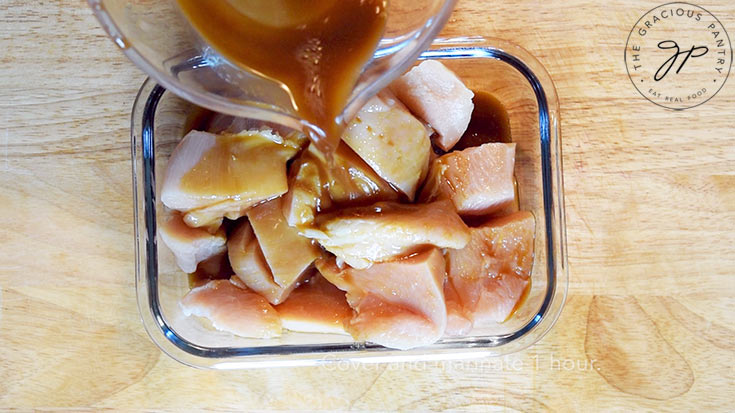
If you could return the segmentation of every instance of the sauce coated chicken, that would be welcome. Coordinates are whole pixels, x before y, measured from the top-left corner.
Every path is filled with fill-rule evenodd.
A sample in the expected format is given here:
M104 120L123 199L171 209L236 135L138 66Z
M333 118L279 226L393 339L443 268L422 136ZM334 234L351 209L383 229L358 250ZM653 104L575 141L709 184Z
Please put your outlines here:
M535 220L530 212L518 211L514 177L516 145L499 135L496 142L476 128L489 114L472 114L473 106L457 77L438 62L424 62L390 87L411 94L405 105L390 92L381 93L362 110L330 159L313 144L307 144L301 135L264 128L222 135L193 131L184 138L169 161L162 199L175 218L162 227L162 240L170 246L184 271L219 262L226 238L227 258L222 270L231 268L231 279L201 280L181 302L184 313L210 320L212 327L246 337L276 337L287 331L352 335L353 339L401 349L430 345L445 336L463 336L478 328L504 322L515 312L529 292L534 258ZM437 95L456 100L445 114L436 102ZM432 140L448 153L431 157ZM469 123L474 125L470 135L461 136ZM222 271L207 268L207 272L220 275Z

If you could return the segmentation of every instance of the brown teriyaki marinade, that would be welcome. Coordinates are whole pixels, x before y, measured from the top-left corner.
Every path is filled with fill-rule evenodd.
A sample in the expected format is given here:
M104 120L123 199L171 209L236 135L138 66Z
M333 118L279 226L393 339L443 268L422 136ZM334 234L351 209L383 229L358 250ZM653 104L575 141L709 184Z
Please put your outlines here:
M177 0L179 6L185 16L203 39L233 64L260 74L283 84L289 91L298 115L323 131L324 137L312 137L322 152L331 153L339 141L343 127L336 121L347 102L364 66L372 56L382 36L386 22L387 0Z
M454 146L453 150L462 150L470 147L479 146L485 143L494 142L511 143L511 137L510 122L508 112L500 100L488 92L480 91L474 91L475 95L473 99L474 107L468 127L459 142Z

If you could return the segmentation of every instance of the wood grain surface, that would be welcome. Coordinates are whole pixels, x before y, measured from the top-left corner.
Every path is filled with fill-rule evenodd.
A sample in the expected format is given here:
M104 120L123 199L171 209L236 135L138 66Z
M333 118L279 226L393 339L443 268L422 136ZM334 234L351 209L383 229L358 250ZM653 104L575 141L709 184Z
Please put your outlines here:
M133 227L129 137L129 114L135 94L145 76L108 40L83 0L36 1L4 0L0 3L0 283L0 409L138 410L351 410L355 411L430 410L592 411L607 410L727 411L735 405L735 79L731 79L713 100L680 113L664 109L644 100L630 84L622 57L627 36L636 19L663 0L570 1L504 1L462 0L443 34L447 36L486 34L518 43L540 59L555 81L561 103L570 275L568 302L555 329L533 348L507 357L467 362L324 367L218 372L188 368L163 355L146 336L137 313L134 289ZM704 4L735 36L735 3L727 0L709 0Z

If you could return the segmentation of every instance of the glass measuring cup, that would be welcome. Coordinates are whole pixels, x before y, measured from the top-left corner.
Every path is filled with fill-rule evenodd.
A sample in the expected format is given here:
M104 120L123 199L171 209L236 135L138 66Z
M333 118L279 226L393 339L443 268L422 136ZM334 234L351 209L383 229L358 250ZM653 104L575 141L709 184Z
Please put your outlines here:
M313 127L298 117L288 93L277 83L230 63L200 39L179 11L175 0L87 0L96 16L111 38L134 63L167 89L188 101L217 112L281 124L295 129L304 130ZM385 31L371 60L366 64L338 121L345 122L353 117L368 99L411 66L420 53L427 48L447 20L457 0L389 0L387 7L387 21Z

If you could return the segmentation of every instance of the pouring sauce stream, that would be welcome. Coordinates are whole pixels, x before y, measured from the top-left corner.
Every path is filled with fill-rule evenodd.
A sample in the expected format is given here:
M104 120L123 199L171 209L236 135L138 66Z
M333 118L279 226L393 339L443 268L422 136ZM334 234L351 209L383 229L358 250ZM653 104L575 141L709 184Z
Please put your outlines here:
M387 0L177 0L182 12L203 39L219 53L235 65L280 83L288 91L297 114L314 127L311 134L320 150L329 154L337 147L344 125L338 124L338 117L344 108L363 68L372 56L382 36L386 21Z

